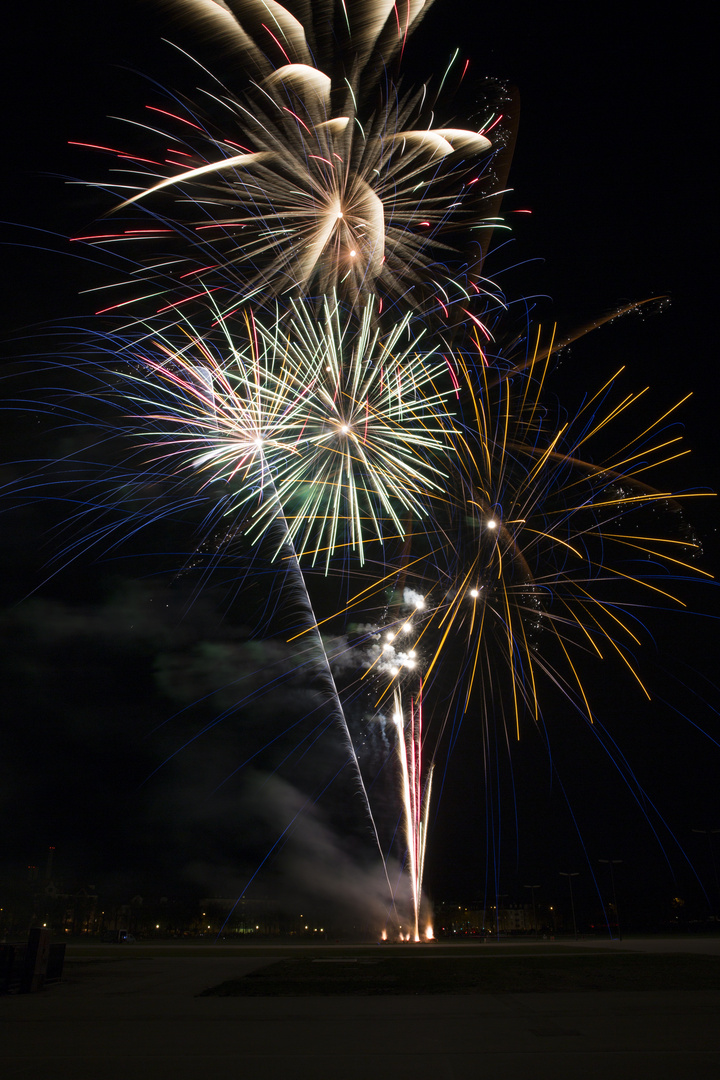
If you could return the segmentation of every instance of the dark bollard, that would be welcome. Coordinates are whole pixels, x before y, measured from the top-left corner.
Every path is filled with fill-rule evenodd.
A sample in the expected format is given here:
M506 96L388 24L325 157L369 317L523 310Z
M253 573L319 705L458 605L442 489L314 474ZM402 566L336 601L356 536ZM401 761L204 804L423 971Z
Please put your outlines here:
M20 985L20 993L28 993L38 991L43 987L47 968L50 950L50 931L44 928L35 927L30 929L25 955L25 960Z

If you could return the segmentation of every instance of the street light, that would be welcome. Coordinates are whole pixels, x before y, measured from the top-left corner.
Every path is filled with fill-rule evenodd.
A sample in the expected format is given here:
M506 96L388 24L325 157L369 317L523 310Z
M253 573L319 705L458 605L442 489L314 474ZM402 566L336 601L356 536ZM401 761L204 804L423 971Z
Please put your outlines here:
M509 894L502 894L496 893L495 896L496 901L495 910L496 934L496 938L499 942L500 938L501 907L500 902L501 899L506 899Z
M575 912L574 900L572 882L572 877L579 876L579 872L559 872L561 876L565 876L568 877L570 894L574 936L577 941L578 936Z
M692 832L699 834L703 834L707 836L711 863L716 889L715 903L712 904L712 914L716 921L718 916L717 907L717 902L720 895L720 883L718 879L718 873L712 836L720 834L720 828L710 829L692 828Z
M617 924L617 940L622 940L622 937L620 929L619 914L616 895L614 872L613 867L616 865L621 864L623 860L617 859L599 859L598 861L603 864L607 864L610 870L611 882L615 912Z
M535 896L535 890L541 887L538 885L524 885L524 887L531 890L533 909L533 925L535 938L538 933Z

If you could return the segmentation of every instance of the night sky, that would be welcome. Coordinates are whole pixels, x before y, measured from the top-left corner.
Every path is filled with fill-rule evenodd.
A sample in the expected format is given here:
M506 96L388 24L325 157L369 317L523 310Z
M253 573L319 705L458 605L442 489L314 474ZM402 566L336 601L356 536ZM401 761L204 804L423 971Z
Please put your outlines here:
M192 521L177 520L119 551L79 558L48 579L64 508L56 499L29 499L3 514L3 698L0 869L12 874L56 845L56 869L66 877L132 893L189 889L226 895L239 892L286 825L301 810L293 834L262 870L255 887L351 905L382 896L360 799L344 773L313 803L343 761L343 749L316 702L316 688L299 675L254 699L267 670L287 672L292 665L280 644L252 642L248 602L237 598L232 566L199 591L193 574L177 573L192 544ZM521 97L520 125L504 212L515 236L486 265L510 295L537 297L537 316L570 330L631 300L668 294L672 305L661 313L627 316L575 345L551 381L567 408L625 363L628 389L652 388L644 416L652 419L690 390L695 395L682 411L691 456L668 471L674 488L717 487L714 260L717 214L709 167L710 33L702 24L664 22L655 5L473 4L470 18L457 0L438 0L408 48L407 83L444 66L456 45L472 60L448 122L471 126L488 78L516 85ZM478 734L466 723L448 769L428 851L427 884L437 899L502 897L527 902L523 884L540 883L545 903L567 888L558 871L576 870L580 905L588 913L598 906L590 871L602 872L597 858L622 858L626 900L664 915L677 894L702 918L709 908L682 848L717 904L705 839L692 828L720 828L715 670L717 597L714 587L686 587L682 591L693 614L652 613L641 668L655 697L650 705L610 662L588 674L593 705L649 796L644 809L632 799L594 735L551 693L544 704L552 751L530 729L503 766L494 824L501 820L499 852L487 859L485 795ZM6 363L38 348L33 325L65 318L87 319L93 304L78 293L92 284L96 270L75 258L62 238L87 227L106 207L103 197L63 180L98 176L99 160L68 141L117 143L119 126L107 116L138 116L152 87L139 74L190 91L194 74L160 39L168 25L150 4L71 2L21 9L4 43L6 165L3 175ZM3 419L3 462L49 454L73 444L73 432L48 435L36 413ZM711 500L688 503L686 517L704 546L704 569L720 569L715 507ZM235 701L238 677L247 700L237 714L175 752ZM2 472L12 482L23 470L11 463ZM277 717L301 725L283 735ZM269 751L260 748L276 729L279 736Z

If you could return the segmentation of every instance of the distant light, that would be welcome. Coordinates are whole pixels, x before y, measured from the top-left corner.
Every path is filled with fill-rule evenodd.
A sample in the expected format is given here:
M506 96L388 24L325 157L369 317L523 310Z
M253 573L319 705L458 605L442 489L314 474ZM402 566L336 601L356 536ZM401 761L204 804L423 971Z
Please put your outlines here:
M386 640L391 641L393 641L396 635L392 632L388 632L386 635Z
M413 669L416 665L415 661L413 659L409 659L405 662L405 666L411 669Z
M397 667L393 667L392 669L391 667L391 673L394 677L395 676L399 673L399 669Z
M351 250L349 254L350 254L351 257L355 257L356 256L356 252L355 250Z
M493 529L493 530L497 528L497 522L496 520L491 518L487 522L487 528L489 529Z
M421 598L417 598L414 603L416 610L420 610L424 609L425 605L425 601Z
M350 429L348 425L342 425L340 429L342 433L348 433Z
M406 622L401 628L401 631L406 633L410 631L412 629L412 625L410 622Z
M473 590L470 590L470 596L473 598L477 598L479 595L479 590L475 589L471 589Z
M344 215L342 211L339 211L337 215L338 220L339 219L341 219L345 216Z

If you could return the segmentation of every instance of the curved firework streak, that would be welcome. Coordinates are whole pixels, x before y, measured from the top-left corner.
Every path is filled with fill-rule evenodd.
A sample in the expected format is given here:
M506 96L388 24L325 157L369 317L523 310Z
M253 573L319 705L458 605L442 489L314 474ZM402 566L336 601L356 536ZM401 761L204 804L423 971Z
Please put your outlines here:
M432 5L433 0L286 0L282 5L274 0L157 0L179 23L189 25L194 35L200 35L228 53L233 61L241 60L244 69L261 78L283 63L297 63L315 66L329 76L344 78L353 75L358 84L369 68L373 81L379 67L388 67L403 50L409 36Z
M173 99L168 108L151 107L145 129L165 144L152 161L145 152L116 151L121 171L136 178L112 187L131 192L112 212L112 220L128 227L74 238L101 245L153 242L153 251L131 297L111 306L146 311L154 304L159 314L205 302L204 289L210 289L226 317L239 303L284 295L303 297L335 294L353 304L379 293L393 301L404 298L405 307L430 306L446 314L453 303L466 305L499 290L481 277L482 258L497 222L495 203L499 181L487 156L492 144L483 131L427 125L426 89L401 100L395 87L385 81L371 104L362 104L357 78L346 75L337 83L302 50L295 50L276 66L267 65L239 98L216 81L200 106ZM142 229L128 215L137 208L145 212Z

